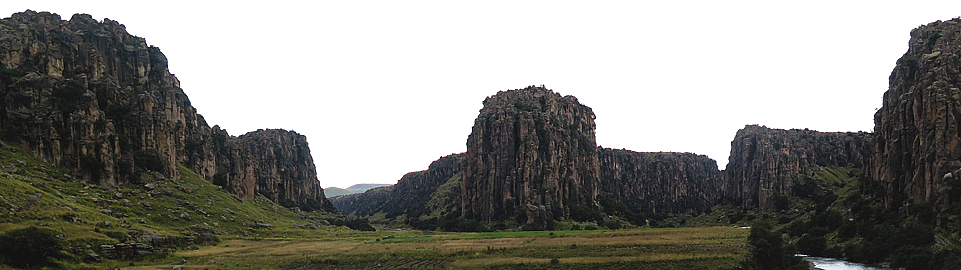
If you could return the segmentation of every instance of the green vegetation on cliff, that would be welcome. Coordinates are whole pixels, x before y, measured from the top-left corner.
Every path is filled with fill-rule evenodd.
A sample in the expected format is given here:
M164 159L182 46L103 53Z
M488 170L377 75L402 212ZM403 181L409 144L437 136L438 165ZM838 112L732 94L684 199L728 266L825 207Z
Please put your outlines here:
M151 253L162 257L170 251L165 248L177 248L185 245L216 244L218 238L241 238L248 239L306 237L333 232L348 233L354 231L337 225L349 225L359 229L368 225L355 222L339 214L322 212L297 212L279 205L261 196L252 200L242 200L203 179L184 167L180 167L181 181L158 180L151 173L144 173L145 184L132 184L109 188L86 184L76 179L69 170L52 166L37 159L31 154L15 146L0 141L0 232L17 232L34 227L53 232L64 242L63 251L71 255L63 257L67 262L78 263L83 259L91 263L89 254L104 255L101 245L113 245L127 242L150 243L154 245Z

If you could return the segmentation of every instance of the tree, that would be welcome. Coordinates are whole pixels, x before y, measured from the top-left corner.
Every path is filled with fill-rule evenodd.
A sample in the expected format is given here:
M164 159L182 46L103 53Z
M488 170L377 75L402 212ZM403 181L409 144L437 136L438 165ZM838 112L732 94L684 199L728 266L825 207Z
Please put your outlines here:
M51 258L61 257L61 251L63 247L63 241L57 237L57 232L49 229L33 227L28 228L12 230L0 235L0 258L2 262L15 267L26 268L44 266L56 266L56 263Z
M806 266L800 258L794 256L795 247L789 245L785 245L781 235L772 231L772 226L769 222L759 221L752 226L751 231L748 237L748 243L750 247L750 253L747 260L744 264L745 268L750 269L806 269Z

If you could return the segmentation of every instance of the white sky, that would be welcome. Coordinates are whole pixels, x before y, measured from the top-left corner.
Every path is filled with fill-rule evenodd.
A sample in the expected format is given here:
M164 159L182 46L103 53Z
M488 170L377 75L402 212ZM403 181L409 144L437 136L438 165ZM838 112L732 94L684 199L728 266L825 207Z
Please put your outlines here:
M261 128L292 129L308 137L322 187L346 187L356 183L394 183L407 172L422 170L442 155L466 151L466 140L484 98L497 92L542 84L564 95L573 95L596 112L597 140L601 146L639 151L691 152L708 155L724 167L735 132L747 124L760 124L775 128L809 128L821 131L870 131L892 68L907 48L910 30L926 23L961 16L961 1L719 1L257 1L150 1L54 1L30 0L0 4L0 18L28 9L58 13L65 20L78 12L115 20L165 53L185 92L210 125L219 125L235 136Z

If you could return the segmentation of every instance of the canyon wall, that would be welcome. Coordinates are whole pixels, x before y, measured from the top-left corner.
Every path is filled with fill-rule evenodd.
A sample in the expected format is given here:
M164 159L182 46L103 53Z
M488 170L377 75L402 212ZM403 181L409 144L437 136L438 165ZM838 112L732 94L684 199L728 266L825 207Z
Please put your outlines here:
M167 68L167 58L158 48L148 45L143 38L130 35L122 24L108 19L98 22L89 15L79 13L66 22L56 13L25 11L0 21L0 125L0 138L20 146L48 163L72 169L82 181L108 186L141 183L148 180L144 175L154 174L163 180L177 181L180 177L176 166L182 165L247 200L259 193L285 204L311 209L331 208L317 182L312 160L306 151L306 139L278 131L255 132L236 138L216 126L211 128L191 104L176 78ZM290 159L281 161L264 158Z
M572 96L563 96L545 88L532 86L524 89L501 91L485 100L468 138L461 192L463 217L483 222L515 220L522 224L545 224L550 220L581 219L578 213L595 211L597 207L596 198L599 192L599 163L595 140L594 112L590 108L581 104Z
M820 167L847 167L863 169L869 163L871 134L863 132L852 133L836 132L823 132L794 129L790 130L772 129L762 126L750 125L738 131L731 145L731 152L725 172L725 180L720 189L726 199L747 209L757 209L768 212L775 211L774 199L778 196L792 196L792 190L802 176L811 174Z
M868 175L880 184L884 190L885 204L890 207L899 207L905 204L932 203L945 210L952 203L958 202L961 185L961 146L959 142L959 128L961 117L961 56L961 19L956 18L949 21L938 21L912 30L908 50L898 61L889 78L889 88L884 94L882 107L875 113L875 134L873 165Z
M716 161L705 156L691 153L682 153L662 152L648 153L604 148L599 150L600 163L601 191L604 197L614 203L622 203L627 209L648 215L659 216L686 213L695 214L709 209L717 203L721 197L720 188L723 174L718 170Z

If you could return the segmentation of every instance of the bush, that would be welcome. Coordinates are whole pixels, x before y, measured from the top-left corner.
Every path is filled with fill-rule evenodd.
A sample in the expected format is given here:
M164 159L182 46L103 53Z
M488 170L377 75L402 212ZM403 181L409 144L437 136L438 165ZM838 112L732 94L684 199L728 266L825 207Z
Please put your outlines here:
M63 257L61 253L64 245L62 240L57 236L58 232L48 229L33 227L23 229L11 230L0 236L0 261L11 266L23 268L49 266L52 267L58 267L55 259Z
M807 266L800 258L796 257L793 246L785 245L781 235L771 230L772 225L767 222L757 222L752 226L751 231L748 237L748 243L750 247L750 254L744 266L748 269L805 269Z
M797 243L798 250L800 253L815 256L824 256L824 252L826 248L826 240L824 236L820 236L811 234L805 234L800 237Z
M899 247L896 251L892 253L891 260L891 265L892 267L910 270L919 269L931 269L929 263L933 260L934 256L930 249L909 245Z
M449 220L444 223L441 227L446 231L472 232L479 232L490 231L490 229L482 223L472 219L457 219L455 220Z
M368 219L364 218L357 218L348 217L344 218L328 218L326 219L330 224L338 226L345 226L351 229L361 231L376 231L376 229L370 225Z

